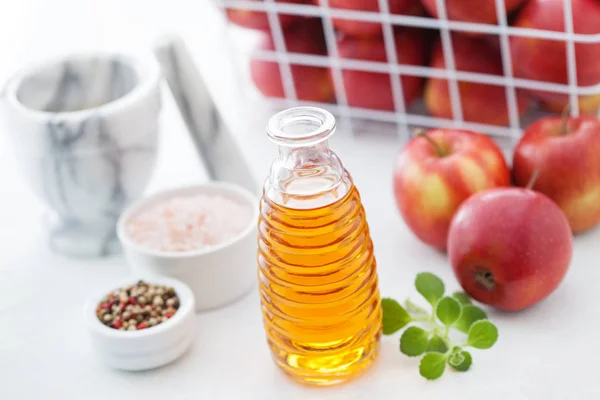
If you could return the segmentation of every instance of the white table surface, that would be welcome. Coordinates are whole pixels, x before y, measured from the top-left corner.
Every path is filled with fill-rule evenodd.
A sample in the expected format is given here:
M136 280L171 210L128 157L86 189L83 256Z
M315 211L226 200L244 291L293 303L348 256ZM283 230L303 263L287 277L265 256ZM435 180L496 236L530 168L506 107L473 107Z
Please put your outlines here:
M197 315L198 334L193 346L185 356L167 367L140 373L125 373L109 369L95 359L82 322L82 308L89 291L130 273L121 257L96 260L67 259L48 251L40 219L45 209L21 179L5 132L0 133L0 400L27 399L389 399L545 399L600 399L600 380L597 376L599 313L597 290L600 286L599 252L600 229L576 238L574 260L565 281L549 299L526 311L510 314L487 310L499 329L501 338L491 351L473 351L474 363L470 372L462 374L448 372L439 380L431 383L418 376L418 360L406 358L398 352L398 335L383 338L379 360L364 377L347 385L325 389L305 388L292 383L282 376L271 361L263 333L256 289L242 300L226 308ZM0 12L0 77L4 80L17 65L43 56L82 47L147 46L161 29L174 27L200 33L194 44L199 49L211 42L212 15L203 1L174 0L166 2L132 1L32 0L12 2L9 12ZM401 144L374 136L351 139L339 133L333 145L354 177L363 197L378 258L381 291L384 296L419 298L411 285L417 272L428 270L441 275L450 290L459 289L444 256L419 243L404 226L394 206L391 190L391 162ZM207 179L172 101L166 93L159 164L148 191ZM240 135L242 143L257 145L253 166L262 176L275 152L258 129Z

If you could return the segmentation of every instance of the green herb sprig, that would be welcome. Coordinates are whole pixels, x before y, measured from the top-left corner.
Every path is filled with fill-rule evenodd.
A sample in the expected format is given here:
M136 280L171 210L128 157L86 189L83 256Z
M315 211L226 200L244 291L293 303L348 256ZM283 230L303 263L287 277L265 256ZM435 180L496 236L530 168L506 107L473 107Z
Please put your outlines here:
M468 370L472 363L471 354L464 348L489 349L497 342L498 331L495 325L487 320L487 315L483 310L472 303L468 295L463 292L456 292L449 296L444 296L445 288L441 279L432 273L424 272L418 274L415 281L416 290L432 305L432 312L430 313L407 299L404 307L391 298L382 298L383 322L383 335L391 335L406 327L400 338L400 351L410 357L422 356L419 367L420 375L430 380L437 379L443 375L447 364L456 371L463 372ZM459 344L453 343L449 334L452 328L467 334L466 342ZM410 323L418 323L422 326L415 325Z

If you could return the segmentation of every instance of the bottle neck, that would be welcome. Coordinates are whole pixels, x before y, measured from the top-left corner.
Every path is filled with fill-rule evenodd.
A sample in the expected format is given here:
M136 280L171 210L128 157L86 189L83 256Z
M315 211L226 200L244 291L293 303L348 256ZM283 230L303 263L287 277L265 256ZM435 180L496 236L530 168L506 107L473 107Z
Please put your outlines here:
M339 161L335 155L330 149L327 140L314 145L301 147L292 147L284 145L279 145L278 148L279 155L277 161L283 166L293 169L307 168L321 164L325 164L335 158L339 163Z
M321 110L303 107L284 111L276 115L269 121L268 130L269 135L278 146L279 155L272 165L270 174L265 184L265 195L271 200L285 207L306 209L320 207L333 203L347 194L352 185L349 177L338 157L329 147L328 138L333 132L335 128L333 116Z
M316 208L325 206L334 202L346 195L351 186L349 177L335 153L330 150L325 141L314 146L292 148L280 146L278 159L272 164L271 172L267 181L266 195L273 201L283 206L291 208Z

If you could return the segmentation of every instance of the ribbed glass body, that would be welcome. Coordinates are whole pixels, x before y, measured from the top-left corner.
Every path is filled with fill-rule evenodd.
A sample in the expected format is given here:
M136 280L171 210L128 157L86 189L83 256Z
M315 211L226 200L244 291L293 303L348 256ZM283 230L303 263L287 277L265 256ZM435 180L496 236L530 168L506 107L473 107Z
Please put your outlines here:
M272 118L285 119L287 113L300 113L293 127L283 124L282 130L288 135L282 139L269 130L270 135L280 147L280 156L275 162L265 183L264 194L260 205L258 262L262 311L267 338L275 361L289 376L300 382L321 385L335 384L356 376L368 366L377 355L379 338L381 333L381 313L375 257L363 206L357 189L336 155L328 149L327 140L336 125L326 126L334 117L321 109L299 108L285 111ZM311 142L310 135L321 132L324 124L328 131ZM301 136L302 146L293 146L296 136ZM317 115L312 124L301 121L310 119L313 114Z

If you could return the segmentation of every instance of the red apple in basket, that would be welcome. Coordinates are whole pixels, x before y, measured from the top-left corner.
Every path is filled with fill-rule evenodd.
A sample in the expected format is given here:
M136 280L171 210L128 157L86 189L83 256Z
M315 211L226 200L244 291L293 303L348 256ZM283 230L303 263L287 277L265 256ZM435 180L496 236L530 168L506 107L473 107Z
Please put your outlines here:
M529 126L514 151L513 170L515 183L520 186L525 186L535 170L541 172L532 189L542 192L555 201L565 214L574 232L581 232L600 223L600 123L598 119L591 117L567 118L562 119L558 117L541 119Z
M424 242L439 249L446 249L448 231L451 220L461 203L475 193L491 188L510 185L510 174L500 149L490 138L482 134L463 130L436 129L420 134L411 140L397 157L394 170L394 193L398 208L405 222L415 235Z
M328 68L296 64L291 64L291 73L298 100L321 102L329 102L334 96L334 90ZM320 19L306 19L299 21L290 27L284 34L287 52L294 53L302 53L320 55L326 55L326 48ZM265 61L253 58L250 64L250 75L258 90L266 97L285 98L285 93L278 63L269 61ZM274 51L275 47L272 37L266 33L257 47L262 50Z
M497 125L507 125L509 121L509 115L505 87L502 86L459 81L458 86L464 121ZM456 70L461 71L490 74L499 76L503 74L501 55L498 47L491 45L487 39L454 34L452 39ZM424 98L427 109L431 115L441 118L452 119L453 115L448 80L441 78L430 78L426 84ZM441 42L437 41L434 46L431 63L431 67L445 69L446 65ZM520 89L516 91L519 116L527 110L528 100L526 93Z
M495 188L476 194L462 204L451 223L448 241L448 252L454 273L463 289L476 300L504 310L514 311L524 309L537 303L553 292L564 278L572 258L572 236L567 219L555 203L543 194L524 188Z
M334 27L345 34L358 37L366 37L383 36L382 28L380 23L355 20L350 19L334 18L333 23ZM328 0L329 7L357 11L362 11L375 13L380 11L379 4L379 0ZM389 12L392 14L413 15L414 16L423 15L424 11L422 6L418 0L385 0L388 2ZM321 0L313 0L315 4L320 4Z
M449 20L481 23L486 24L497 24L498 19L496 12L496 0L445 0L446 10L446 14ZM439 15L437 8L436 0L421 0L427 11L438 19ZM516 9L525 0L504 0L505 7L507 14Z
M564 84L568 84L567 54L565 41L541 39L528 37L511 36L511 52L515 77ZM516 19L514 25L521 28L529 28L565 32L563 9L563 0L530 0L525 6ZM596 40L589 43L576 43L575 48L577 79L578 86L591 86L600 83L600 42ZM600 1L594 0L572 0L573 23L575 33L582 34L600 34ZM560 113L568 103L568 96L564 94L541 91L532 91L534 95L545 103L549 109ZM600 93L579 97L579 106L582 113L587 114L595 114L600 106Z
M342 73L347 99L350 106L355 107L393 111L394 106L390 74L357 70L345 69ZM383 38L359 38L344 36L338 42L339 57L344 58L383 62L387 62L387 56ZM411 65L424 65L427 57L427 45L422 33L415 30L401 30L396 33L395 38L396 50L399 63ZM424 79L416 76L403 75L401 79L404 101L408 107L421 93Z
M270 30L269 20L266 12L242 9L228 8L225 11L228 20L240 26L247 28L268 31ZM282 28L283 29L287 28L294 20L299 20L300 16L279 13L279 21ZM285 3L310 3L310 0L276 0L274 1ZM264 1L262 0L252 0L255 1Z

